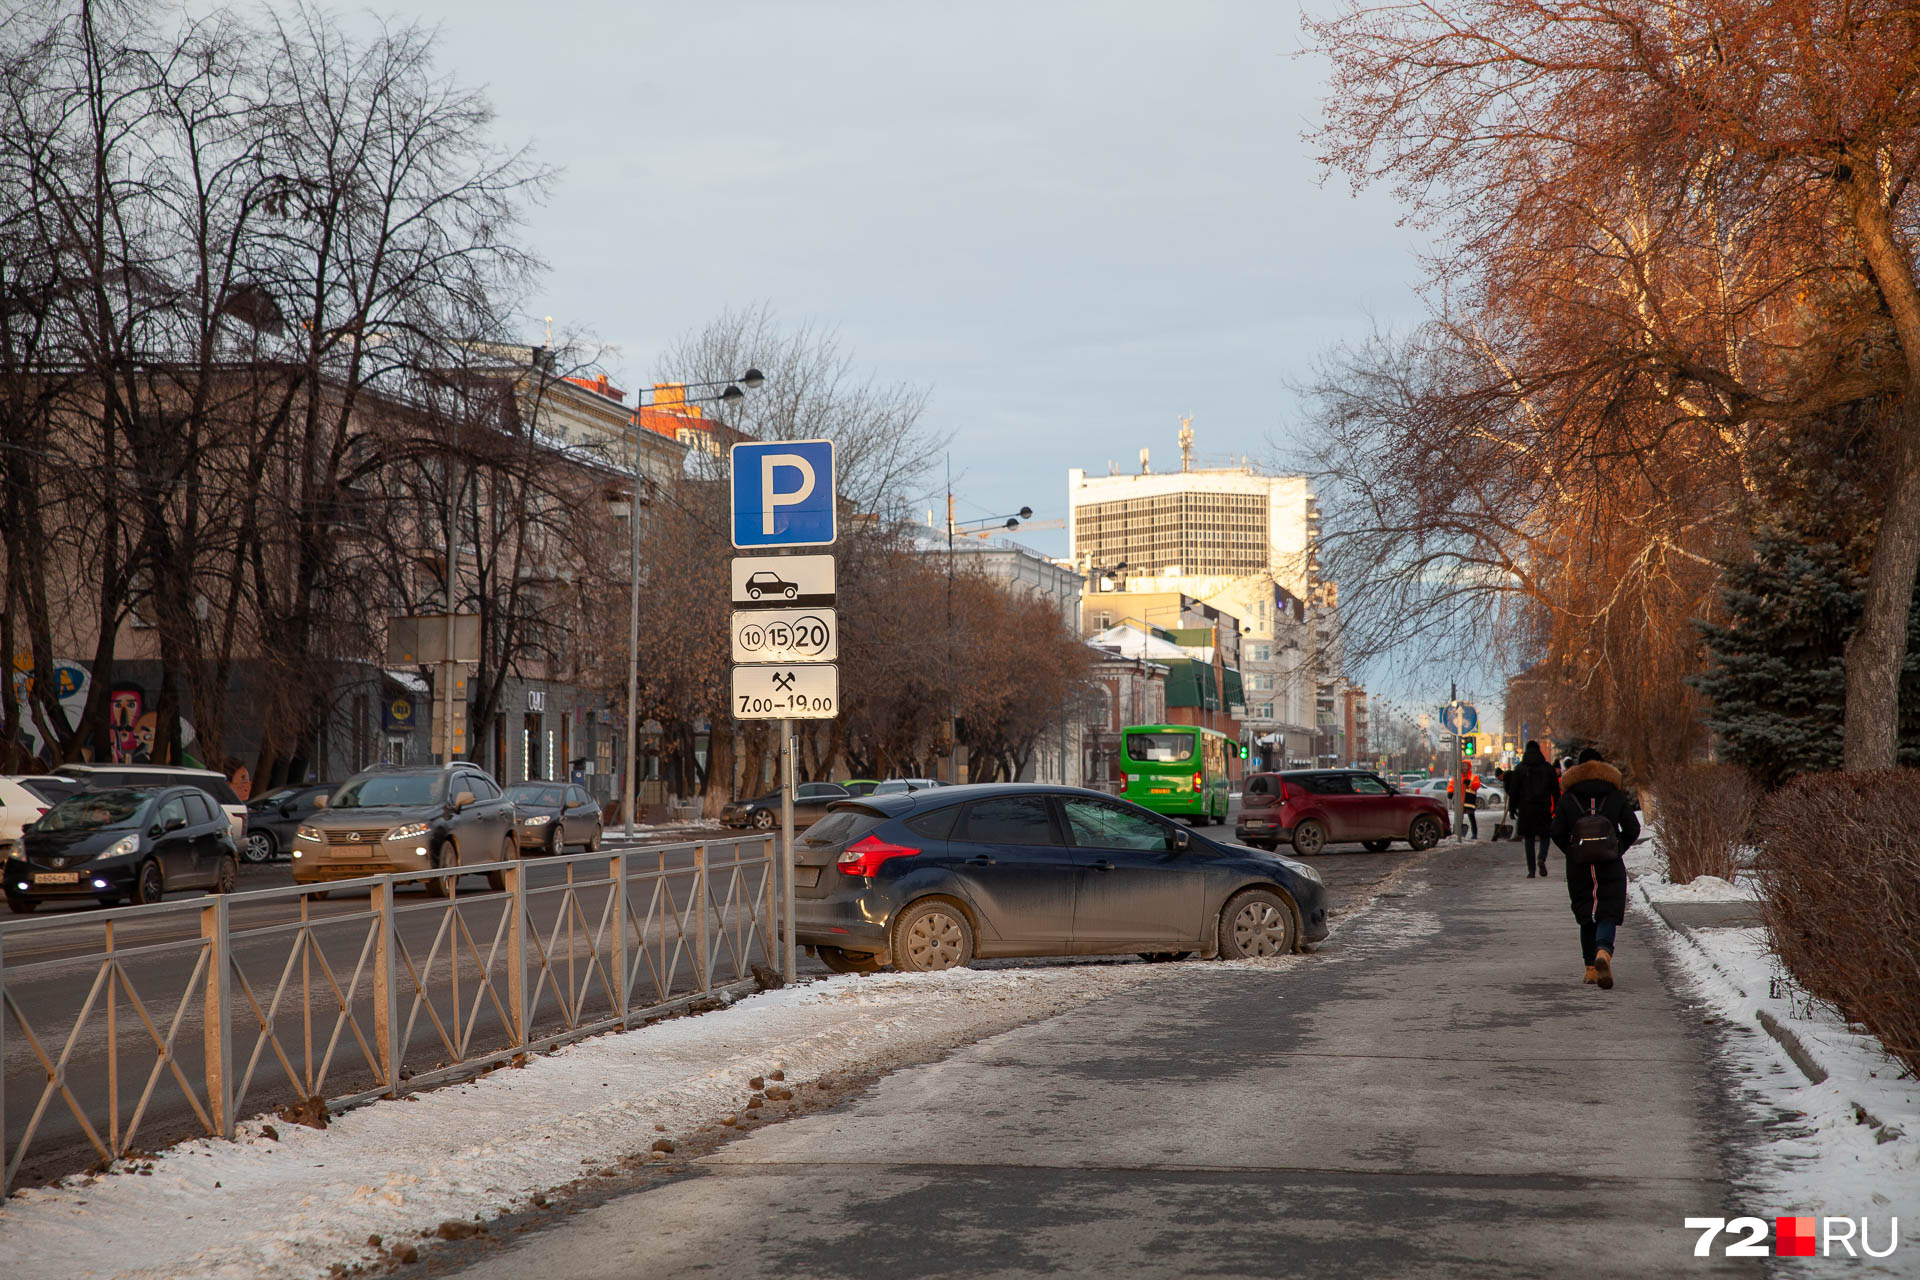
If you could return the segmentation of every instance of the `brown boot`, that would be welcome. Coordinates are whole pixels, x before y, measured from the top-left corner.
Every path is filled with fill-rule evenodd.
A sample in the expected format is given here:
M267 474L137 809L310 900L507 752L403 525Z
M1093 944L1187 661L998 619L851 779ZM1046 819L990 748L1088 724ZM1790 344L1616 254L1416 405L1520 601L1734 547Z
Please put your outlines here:
M1612 989L1614 982L1611 967L1611 955L1607 949L1602 948L1597 951L1594 969L1596 973L1597 985L1604 990Z
M1598 970L1592 965L1588 965L1585 970L1584 984L1597 984L1599 980Z

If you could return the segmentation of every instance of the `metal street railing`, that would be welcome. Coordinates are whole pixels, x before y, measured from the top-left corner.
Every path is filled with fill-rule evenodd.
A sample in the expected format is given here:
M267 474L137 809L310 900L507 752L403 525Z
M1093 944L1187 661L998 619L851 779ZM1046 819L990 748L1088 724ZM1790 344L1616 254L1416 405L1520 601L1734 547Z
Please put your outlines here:
M42 1178L102 1166L189 1135L233 1136L238 1114L290 1105L337 1110L459 1079L586 1036L626 1027L751 983L754 964L778 968L775 841L758 837L424 871L20 921L0 926L0 1190L10 1191L26 1167ZM500 871L502 891L441 897L432 881ZM90 933L99 943L77 954L11 964L6 957ZM270 916L280 903L289 918L235 927L233 912ZM316 910L318 899L361 891L347 910ZM416 884L430 890L424 900L400 891Z

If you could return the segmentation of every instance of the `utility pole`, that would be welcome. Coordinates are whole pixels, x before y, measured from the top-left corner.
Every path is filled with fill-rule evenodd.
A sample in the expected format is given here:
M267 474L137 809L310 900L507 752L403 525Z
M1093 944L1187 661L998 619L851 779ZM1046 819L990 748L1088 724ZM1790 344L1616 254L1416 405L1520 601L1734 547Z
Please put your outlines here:
M1452 820L1457 843L1463 843L1465 839L1463 824L1465 783L1463 734L1461 727L1461 718L1458 713L1457 681L1450 682L1449 719L1453 731L1453 784Z

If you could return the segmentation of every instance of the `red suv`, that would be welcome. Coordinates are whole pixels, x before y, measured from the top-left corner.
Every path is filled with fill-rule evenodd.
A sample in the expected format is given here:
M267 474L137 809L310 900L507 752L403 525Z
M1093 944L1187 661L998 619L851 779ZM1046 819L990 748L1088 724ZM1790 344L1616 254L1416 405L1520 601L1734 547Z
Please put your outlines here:
M1315 770L1252 774L1246 780L1235 838L1241 843L1273 850L1282 842L1290 842L1295 853L1309 856L1334 843L1358 843L1371 852L1385 851L1396 839L1405 841L1418 851L1434 846L1451 829L1447 809L1442 800L1416 793L1403 793L1373 773L1353 770Z

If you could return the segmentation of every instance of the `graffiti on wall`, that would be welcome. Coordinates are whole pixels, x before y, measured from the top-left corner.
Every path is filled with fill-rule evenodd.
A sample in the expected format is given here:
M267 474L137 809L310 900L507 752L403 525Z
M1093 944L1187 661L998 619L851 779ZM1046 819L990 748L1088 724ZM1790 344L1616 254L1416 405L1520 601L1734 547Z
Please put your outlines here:
M109 693L109 753L114 763L149 763L154 759L158 717L145 687L136 681L114 681ZM46 725L39 722L40 710L31 700L33 688L32 662L29 655L15 655L12 684L13 696L24 711L22 734L27 751L42 758L51 754ZM71 659L55 659L55 677L58 682L57 704L71 730L79 726L90 690L90 674L84 666ZM197 764L190 753L196 736L190 721L181 720L181 739L188 763Z

